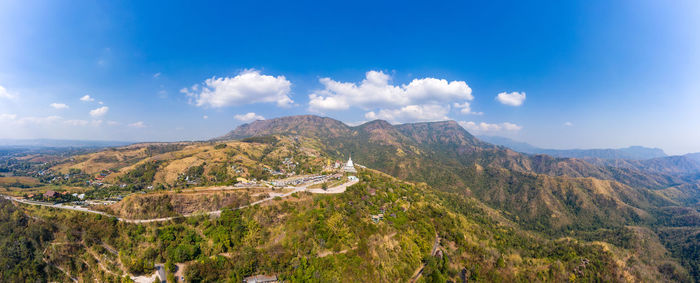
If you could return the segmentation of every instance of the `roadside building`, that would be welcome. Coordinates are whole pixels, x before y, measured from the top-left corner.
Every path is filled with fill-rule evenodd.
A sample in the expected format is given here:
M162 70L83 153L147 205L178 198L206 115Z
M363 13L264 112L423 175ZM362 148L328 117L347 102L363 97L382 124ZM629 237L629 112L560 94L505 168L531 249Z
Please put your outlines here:
M53 198L57 196L57 193L54 191L51 190L47 191L44 195L44 197L51 198Z

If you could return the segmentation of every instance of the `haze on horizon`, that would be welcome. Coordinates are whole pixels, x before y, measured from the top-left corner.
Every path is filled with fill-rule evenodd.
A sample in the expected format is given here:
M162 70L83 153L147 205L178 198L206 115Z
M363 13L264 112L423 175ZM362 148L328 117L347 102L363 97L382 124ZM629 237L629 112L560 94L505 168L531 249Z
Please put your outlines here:
M312 114L331 117L352 125L379 118L394 123L455 120L472 134L503 136L544 148L617 148L635 145L661 148L669 155L700 151L700 1L652 1L553 3L525 3L519 2L481 3L446 2L441 4L356 2L349 6L330 3L252 2L232 3L138 2L100 2L78 1L71 5L47 1L7 1L0 3L0 110L0 139L47 138L51 139L155 141L198 140L219 136L247 121L291 115Z

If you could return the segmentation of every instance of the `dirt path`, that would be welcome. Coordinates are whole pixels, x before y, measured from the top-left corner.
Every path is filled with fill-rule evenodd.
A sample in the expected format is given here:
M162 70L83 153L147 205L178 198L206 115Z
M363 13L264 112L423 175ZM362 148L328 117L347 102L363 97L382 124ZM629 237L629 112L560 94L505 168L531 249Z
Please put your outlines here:
M425 267L425 263L423 263L414 273L409 281L409 282L414 283L419 279L422 274ZM435 236L435 240L433 246L431 250L431 256L435 256L436 253L439 246L440 239L437 233Z

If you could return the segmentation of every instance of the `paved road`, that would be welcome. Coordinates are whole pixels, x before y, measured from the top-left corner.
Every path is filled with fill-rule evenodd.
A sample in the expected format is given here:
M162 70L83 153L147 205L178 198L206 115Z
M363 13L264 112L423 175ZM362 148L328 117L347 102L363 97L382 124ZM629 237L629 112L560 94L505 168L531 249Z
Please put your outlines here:
M159 218L149 219L128 219L114 216L107 213L79 206L59 204L55 204L33 201L9 196L1 195L6 199L17 202L26 204L43 206L98 214L110 217L114 217L119 221L130 223L145 223L169 221L178 218L195 216L196 215L202 215L202 213L186 214L179 216ZM287 193L270 193L268 197L234 209L241 209L268 201L272 200L277 197L283 198L298 192L307 191L312 193L331 194L343 193L348 187L357 183L359 181L351 181L334 187L329 188L325 191L321 189L307 189L307 187L317 183L311 183L298 187L290 187L294 189ZM207 215L219 216L223 210L217 210L203 213Z
M163 264L156 264L155 267L159 278L161 282L166 282L166 276L165 269Z

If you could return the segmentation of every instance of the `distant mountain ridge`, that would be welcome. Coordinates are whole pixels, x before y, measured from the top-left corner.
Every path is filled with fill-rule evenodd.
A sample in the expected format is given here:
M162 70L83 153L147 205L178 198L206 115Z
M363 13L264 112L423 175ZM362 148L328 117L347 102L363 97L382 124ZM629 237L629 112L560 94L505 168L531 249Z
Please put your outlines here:
M508 138L496 136L478 136L479 139L494 144L508 147L516 151L531 154L545 154L557 157L584 158L617 159L643 160L668 156L661 148L651 148L640 146L631 146L626 148L612 149L567 149L563 150L553 149L546 149L537 147L524 142L516 141Z
M122 146L132 144L135 142L119 141L86 140L71 140L49 139L0 139L0 147L54 147L59 148L82 147L101 147Z
M278 135L296 135L317 138L324 151L336 158L343 158L350 154L357 163L409 181L426 183L440 190L473 196L494 208L520 217L512 219L533 229L545 228L561 231L574 227L596 227L602 223L632 223L629 221L652 221L649 213L644 212L659 206L665 206L682 201L694 201L700 192L695 185L681 188L684 199L673 200L652 191L686 183L682 178L660 172L648 172L639 170L635 167L613 167L604 163L593 164L581 159L552 157L548 155L529 155L479 140L454 121L429 122L394 125L382 120L376 120L352 127L331 118L308 115L277 118L242 125L216 140L241 139L255 136Z
M637 170L657 174L662 174L682 177L685 181L695 182L699 180L700 172L700 153L694 153L678 156L668 156L661 149L636 146L632 146L627 148L613 149L578 149L566 150L544 149L503 137L493 136L479 136L478 138L485 141L507 147L517 151L529 154L544 154L559 157L578 158L594 165Z

